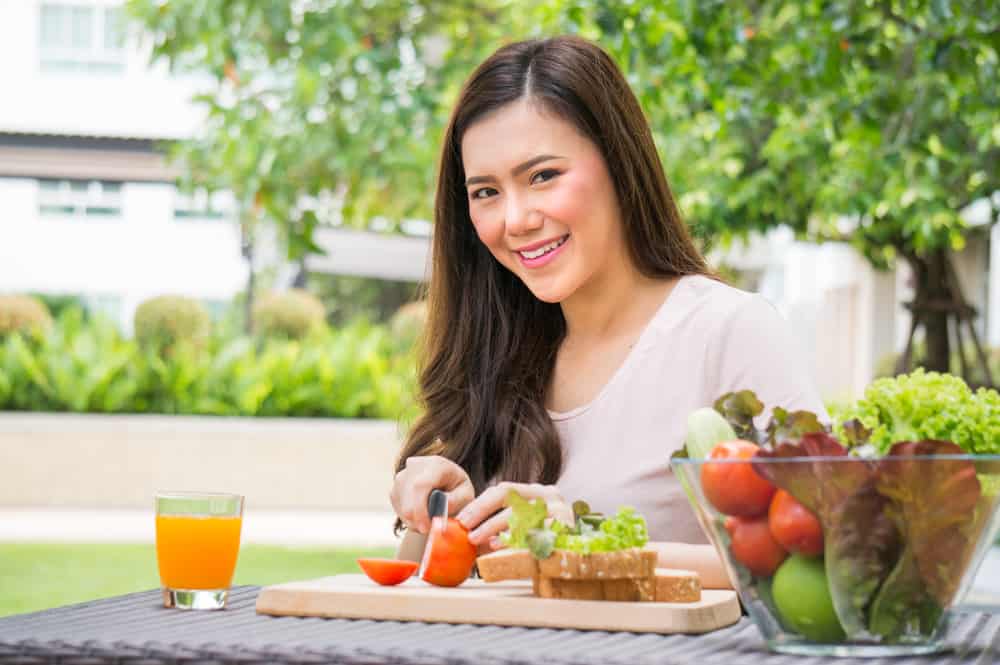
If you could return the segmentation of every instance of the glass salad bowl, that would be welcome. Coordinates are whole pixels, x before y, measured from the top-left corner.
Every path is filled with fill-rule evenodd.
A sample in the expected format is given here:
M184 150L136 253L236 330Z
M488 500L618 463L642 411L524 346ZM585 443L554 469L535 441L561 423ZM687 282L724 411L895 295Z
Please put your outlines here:
M998 531L998 498L1000 494L1000 455L947 454L960 449L941 440L896 444L887 456L866 458L849 455L831 436L817 432L790 443L721 458L695 459L676 454L670 464L685 490L703 528L716 547L750 617L772 650L791 654L875 657L932 653L944 649L950 611L962 601Z

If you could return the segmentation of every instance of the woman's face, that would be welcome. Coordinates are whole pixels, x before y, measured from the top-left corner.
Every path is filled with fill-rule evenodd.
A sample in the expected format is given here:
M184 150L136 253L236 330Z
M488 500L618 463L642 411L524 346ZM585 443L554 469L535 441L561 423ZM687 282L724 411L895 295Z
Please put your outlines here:
M600 150L571 124L523 99L504 107L473 124L466 131L461 142L470 215L478 236L500 263L517 275L538 299L547 302L562 302L586 286L596 286L625 256L623 226L614 188Z

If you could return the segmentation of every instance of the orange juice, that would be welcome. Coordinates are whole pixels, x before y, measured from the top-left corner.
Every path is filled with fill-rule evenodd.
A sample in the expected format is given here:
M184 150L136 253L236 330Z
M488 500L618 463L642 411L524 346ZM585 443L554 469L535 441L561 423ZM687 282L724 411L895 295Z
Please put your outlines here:
M156 515L156 547L161 584L168 589L213 590L227 589L231 585L239 551L242 516L194 516Z

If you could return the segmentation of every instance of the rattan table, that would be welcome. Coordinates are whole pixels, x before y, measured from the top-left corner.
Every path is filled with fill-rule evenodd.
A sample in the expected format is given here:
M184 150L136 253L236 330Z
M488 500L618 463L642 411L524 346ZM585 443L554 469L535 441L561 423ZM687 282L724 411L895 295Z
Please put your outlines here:
M315 663L447 665L566 665L571 663L739 665L764 661L778 665L852 662L842 659L811 659L767 653L756 629L746 618L729 628L701 636L640 634L482 626L257 616L254 606L259 587L236 588L226 612L185 612L161 608L159 591L148 591L0 619L0 664L62 663L68 665L111 663L154 665L165 663ZM864 663L943 663L982 664L1000 661L1000 614L973 612L954 616L950 651L923 658L869 660Z

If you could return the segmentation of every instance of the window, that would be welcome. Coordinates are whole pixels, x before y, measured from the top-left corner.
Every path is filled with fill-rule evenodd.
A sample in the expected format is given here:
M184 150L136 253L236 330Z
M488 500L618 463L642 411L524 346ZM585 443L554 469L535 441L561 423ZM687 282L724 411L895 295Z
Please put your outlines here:
M176 191L174 201L174 217L179 220L190 219L221 220L230 218L234 207L232 196L229 192L219 191L210 194L204 189L197 189L189 193Z
M43 2L41 6L40 21L40 52L42 69L50 71L74 71L118 73L124 71L126 62L124 13L120 7L93 6L77 4Z
M121 194L122 186L121 182L72 180L39 180L39 213L44 216L64 215L73 216L83 216L97 218L116 218L121 216Z

